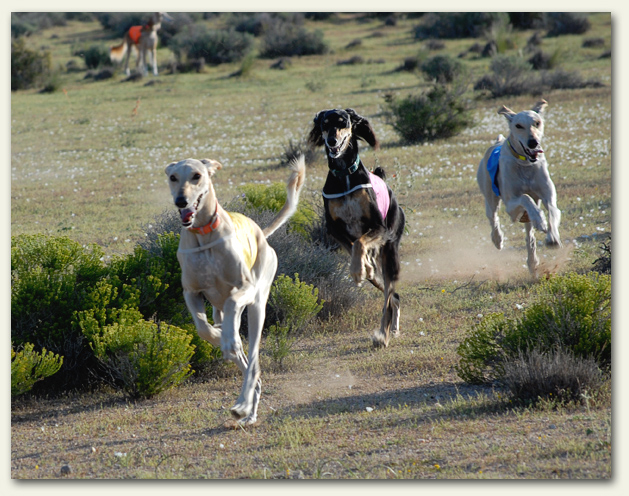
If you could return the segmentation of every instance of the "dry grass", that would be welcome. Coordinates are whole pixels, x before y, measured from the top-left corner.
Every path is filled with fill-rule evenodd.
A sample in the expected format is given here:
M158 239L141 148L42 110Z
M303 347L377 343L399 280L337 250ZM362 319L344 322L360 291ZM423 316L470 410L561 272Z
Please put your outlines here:
M370 119L383 146L378 153L363 146L361 156L369 168L382 164L408 218L408 232L402 243L402 336L384 350L373 351L369 336L380 320L380 296L368 289L366 306L353 309L342 318L321 322L296 345L285 372L273 371L269 356L263 355L263 390L259 427L245 431L223 427L240 385L240 375L231 364L209 380L193 382L148 401L131 403L107 388L90 394L17 400L11 405L11 476L16 479L77 478L336 478L611 479L611 396L602 395L584 406L517 409L497 390L464 385L455 373L456 348L479 315L497 311L514 312L527 301L531 283L525 265L524 232L501 213L506 238L503 252L495 251L475 178L477 163L498 134L507 132L506 122L495 112L504 104L517 111L531 107L535 97L475 101L474 126L453 138L421 146L403 146L383 114L385 92L411 93L427 85L418 76L393 70L421 49L409 33L416 20L402 19L392 28L377 20L320 24L335 54L294 59L288 71L269 70L270 61L256 60L249 79L228 78L237 65L210 67L205 74L161 75L156 84L83 81L80 73L62 75L64 92L42 95L30 90L11 94L11 233L65 234L83 243L99 243L109 254L129 252L144 236L142 228L171 206L163 170L170 161L190 157L219 159L226 167L215 177L219 202L229 202L244 183L282 181L286 173L277 167L290 140L299 141L308 131L318 109L350 106ZM538 250L548 271L587 270L600 255L601 238L611 233L611 88L553 91L547 96L545 147L563 215L560 231L566 246L560 251ZM542 48L549 53L566 42L566 68L611 83L611 59L595 59L579 37L544 39ZM68 42L98 32L99 26L72 23L51 40L49 30L28 38L36 47L45 42L56 50L53 60L65 64ZM327 170L321 160L310 171L303 197L318 201ZM611 40L609 15L595 14L589 36ZM363 41L350 52L384 64L335 65L351 55L344 47L355 38ZM450 40L443 52L455 56L472 44L474 40ZM470 68L476 76L487 70L483 60L470 60ZM323 89L309 91L307 82L325 82ZM166 62L169 51L161 49L158 60ZM532 32L518 33L523 46ZM67 464L71 473L62 476L61 468Z

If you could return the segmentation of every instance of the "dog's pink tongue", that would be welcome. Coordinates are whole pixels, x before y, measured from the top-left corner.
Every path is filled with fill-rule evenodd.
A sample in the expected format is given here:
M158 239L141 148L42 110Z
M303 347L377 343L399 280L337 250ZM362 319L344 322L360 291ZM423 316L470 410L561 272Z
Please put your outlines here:
M185 209L180 210L180 212L181 220L183 224L187 224L191 222L191 219L194 213L193 210L185 208L187 209Z

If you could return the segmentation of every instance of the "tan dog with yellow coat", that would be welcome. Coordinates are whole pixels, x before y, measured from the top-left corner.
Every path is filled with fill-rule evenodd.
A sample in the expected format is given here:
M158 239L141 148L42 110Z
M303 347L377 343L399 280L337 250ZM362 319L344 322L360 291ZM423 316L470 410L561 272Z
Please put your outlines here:
M220 346L224 358L235 363L243 373L244 379L240 394L230 411L241 425L250 425L256 422L261 391L259 350L266 304L278 265L276 252L265 240L292 216L296 209L305 177L305 163L302 155L291 162L292 172L287 183L287 202L268 227L263 230L251 219L241 214L227 212L218 203L211 179L214 173L222 167L218 161L207 159L188 159L170 164L165 168L174 202L180 211L182 226L178 255L182 271L182 283L185 302L193 318L199 336L215 346ZM239 333L242 311L248 308L248 330L249 352L245 355ZM213 306L213 325L208 322L205 307L205 298Z

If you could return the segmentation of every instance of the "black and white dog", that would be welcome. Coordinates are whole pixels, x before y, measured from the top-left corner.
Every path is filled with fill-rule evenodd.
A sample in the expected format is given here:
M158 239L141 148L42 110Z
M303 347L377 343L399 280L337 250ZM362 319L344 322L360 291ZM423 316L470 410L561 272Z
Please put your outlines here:
M399 245L405 224L405 216L391 190L386 184L384 170L379 167L371 174L361 162L358 152L358 140L362 139L375 149L380 146L369 121L350 108L344 110L340 109L322 110L314 117L314 125L309 135L309 143L314 146L326 145L329 171L322 193L323 195L327 232L344 247L351 256L350 273L358 286L366 279L384 293L385 300L380 329L375 331L372 339L374 347L387 347L391 333L397 337L399 333L399 295L394 291L400 273Z

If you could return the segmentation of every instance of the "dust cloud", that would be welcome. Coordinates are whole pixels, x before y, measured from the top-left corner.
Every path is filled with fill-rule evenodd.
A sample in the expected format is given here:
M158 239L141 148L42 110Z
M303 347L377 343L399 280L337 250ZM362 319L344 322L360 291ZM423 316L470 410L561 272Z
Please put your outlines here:
M528 277L527 256L523 224L518 223L503 225L504 239L502 250L498 250L491 241L490 227L484 223L475 225L451 222L447 225L435 227L413 228L413 232L404 238L401 248L401 273L400 282L413 284L428 280L453 280L464 281L473 278L478 281L487 279L502 282L517 277ZM565 244L563 248L557 249L548 248L544 245L545 233L536 232L537 253L540 263L538 270L539 275L558 272L565 266L570 259L573 249L573 244Z

